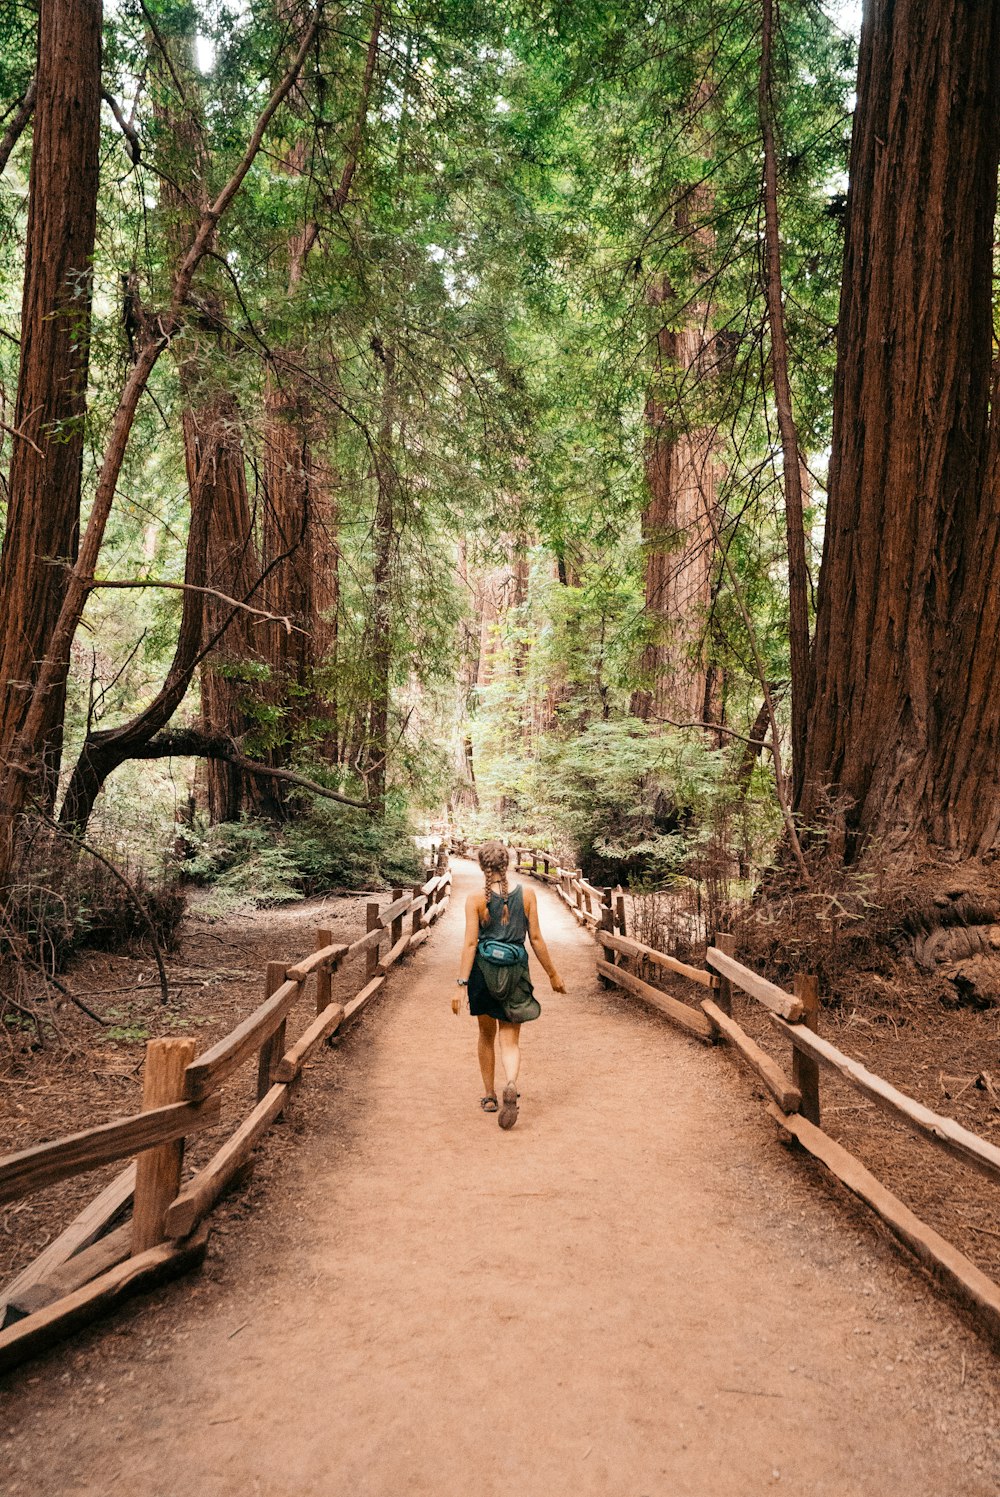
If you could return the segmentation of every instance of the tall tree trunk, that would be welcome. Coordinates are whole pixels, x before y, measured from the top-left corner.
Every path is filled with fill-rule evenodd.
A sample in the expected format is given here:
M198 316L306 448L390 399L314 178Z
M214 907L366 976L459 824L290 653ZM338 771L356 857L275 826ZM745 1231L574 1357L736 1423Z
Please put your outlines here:
M9 762L67 589L67 568L77 556L99 166L102 8L98 0L44 0L41 6L21 325L21 358L16 401L6 527L0 570L0 761ZM36 794L47 811L54 802L61 756L66 677L62 675L47 694L31 743L18 746L35 761L31 776L16 776L7 794L15 796L14 812Z
M183 400L182 427L191 512L186 567L208 586L239 600L248 600L260 587L260 567L246 480L241 412L227 385L217 346L224 312L216 291L203 292L203 315L178 346L177 371ZM254 724L245 709L247 667L262 668L269 631L214 596L187 594L174 663L163 688L148 711L122 730L116 744L135 753L142 733L149 739L164 727L184 694L175 694L183 678L186 687L200 663L202 728L207 736L240 740ZM208 204L212 165L203 124L202 86L195 59L195 28L188 14L167 58L156 58L165 100L158 108L167 156L163 178L163 200L171 215L166 237L178 259L190 234L189 214L192 200L203 213ZM212 822L235 820L246 810L257 810L263 793L269 808L277 791L244 774L236 761L210 759L204 768L207 811ZM99 762L111 762L115 744L99 744ZM216 642L204 657L201 642L217 637ZM184 83L184 99L177 97L178 79ZM175 703L169 714L162 715L168 702Z
M273 564L264 587L265 606L292 619L295 631L271 630L266 641L266 653L271 669L271 694L283 715L281 737L271 756L276 764L289 762L296 731L310 711L309 692L313 658L309 631L313 615L314 527L310 520L313 502L313 432L308 400L296 379L281 383L270 373L265 393L264 503L261 542L262 562Z
M381 420L376 464L377 496L373 538L374 550L370 659L371 669L366 762L366 785L368 798L381 814L384 810L389 752L388 732L392 647L393 568L397 546L395 500L397 477L394 464L393 439L396 399L395 376L395 349L386 350Z
M313 484L309 518L312 542L312 575L310 631L313 669L314 711L324 725L318 740L319 751L332 762L340 763L340 705L338 687L339 658L340 559L339 473L324 455L317 453L313 456L312 474ZM321 686L315 680L315 671L320 672Z
M291 758L298 731L307 720L326 716L334 731L326 733L326 747L336 749L336 704L317 698L316 675L336 637L336 610L339 604L338 510L330 471L317 451L320 432L302 371L309 365L309 349L303 346L270 370L265 400L265 504L262 531L262 562L267 571L266 598L273 611L288 615L297 626L295 632L273 632L267 642L274 694L285 715L283 738L271 753L273 763L285 763ZM380 42L383 8L379 0L374 6L357 107L338 182L323 205L335 216L344 213L361 154ZM319 237L319 220L311 218L289 239L287 297L290 303L301 293L310 254ZM293 176L303 175L309 164L309 144L305 135L290 150L284 168ZM327 675L335 680L334 663L327 661Z
M967 857L994 847L1000 825L1000 696L994 681L1000 631L1000 496L997 431L989 441L993 237L1000 144L1000 6L929 0L921 6L872 0L862 28L838 351L827 533L819 587L802 811L811 818L826 790L846 804L844 855L850 860L874 837L887 849L904 843L918 853L928 845Z
M206 573L209 585L230 597L243 600L257 597L261 579L261 567L247 485L239 412L233 395L219 391L213 405L185 412L185 444L190 468L200 469L207 459L213 476ZM201 711L204 735L241 741L259 725L250 700L261 695L257 678L267 666L266 653L261 644L261 625L244 612L233 617L231 607L219 598L205 598L204 633L211 637L224 627L225 633L201 666ZM206 806L211 822L238 820L242 814L282 815L281 791L244 772L237 763L214 759L205 766ZM268 623L263 628L277 632L279 626Z
M809 580L805 544L802 469L798 439L792 405L782 283L777 167L774 129L773 78L774 0L762 0L762 47L759 78L758 107L763 147L763 193L765 220L764 275L771 354L771 369L782 451L782 481L785 506L789 601L789 629L791 676L791 720L793 784L801 786L805 751L805 731L809 662Z
M708 692L706 634L715 546L707 514L715 512L718 466L713 456L713 433L705 428L683 430L684 412L664 404L662 386L680 379L695 386L706 364L708 308L695 307L689 325L677 332L663 326L657 333L654 378L646 406L646 478L650 499L641 519L645 546L645 594L647 615L655 621L655 632L643 655L641 670L649 685L633 693L632 714L646 720L701 721ZM662 306L670 291L663 281L653 295L654 304Z

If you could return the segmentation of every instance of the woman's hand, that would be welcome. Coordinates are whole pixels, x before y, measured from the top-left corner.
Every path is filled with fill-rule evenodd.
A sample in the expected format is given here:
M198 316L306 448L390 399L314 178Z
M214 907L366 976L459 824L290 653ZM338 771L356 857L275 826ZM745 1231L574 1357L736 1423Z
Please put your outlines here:
M550 974L550 983L553 991L559 993L565 993L567 990L564 982L556 970Z

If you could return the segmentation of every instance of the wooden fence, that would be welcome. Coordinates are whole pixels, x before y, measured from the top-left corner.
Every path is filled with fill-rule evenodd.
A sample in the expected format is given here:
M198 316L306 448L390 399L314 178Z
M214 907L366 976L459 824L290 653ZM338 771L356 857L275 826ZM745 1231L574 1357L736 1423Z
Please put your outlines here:
M551 885L581 925L592 930L603 924L606 910L611 910L611 929L618 931L623 937L626 933L625 901L623 889L599 888L583 879L581 869L561 867L554 854L546 849L514 848L517 872L526 873Z
M116 1306L127 1296L155 1286L199 1263L207 1250L207 1214L246 1167L256 1143L283 1110L309 1056L374 998L395 962L427 940L431 928L448 906L452 876L444 855L436 855L427 880L408 891L394 888L389 905L367 904L367 931L351 943L334 942L329 929L317 929L314 952L293 964L267 962L263 1002L231 1032L196 1058L193 1038L154 1039L147 1046L141 1112L0 1158L0 1205L50 1184L120 1159L131 1162L0 1295L0 1372L7 1370ZM257 1105L207 1163L182 1184L184 1139L220 1120L222 1083L247 1063L256 1063ZM357 957L364 963L364 983L347 1004L331 999L332 975ZM315 1017L290 1045L285 1029L311 978L315 983ZM132 1219L109 1231L132 1201Z
M562 869L550 853L517 848L517 869L552 884L581 924L591 929L604 953L597 958L597 971L605 986L617 986L637 996L689 1034L710 1045L724 1044L757 1078L772 1099L768 1106L784 1142L796 1141L877 1214L890 1231L964 1305L994 1342L1000 1345L1000 1287L948 1241L921 1220L856 1158L821 1129L820 1074L826 1068L927 1142L997 1182L1000 1178L1000 1148L905 1094L817 1033L819 1013L818 984L812 974L797 974L791 994L737 961L733 936L719 933L706 953L706 968L696 967L628 938L624 929L624 901L621 891L601 890L583 880L579 870ZM789 1072L765 1052L733 1017L733 993L737 990L761 1007L777 1033L791 1045ZM707 995L690 1002L651 983L651 968L680 977Z

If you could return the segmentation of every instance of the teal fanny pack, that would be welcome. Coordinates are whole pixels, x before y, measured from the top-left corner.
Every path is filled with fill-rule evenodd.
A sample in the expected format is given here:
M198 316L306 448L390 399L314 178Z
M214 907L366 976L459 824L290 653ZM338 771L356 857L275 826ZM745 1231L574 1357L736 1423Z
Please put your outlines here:
M506 967L525 964L528 958L525 949L521 944L485 937L479 940L477 949L480 957L486 962L492 965Z

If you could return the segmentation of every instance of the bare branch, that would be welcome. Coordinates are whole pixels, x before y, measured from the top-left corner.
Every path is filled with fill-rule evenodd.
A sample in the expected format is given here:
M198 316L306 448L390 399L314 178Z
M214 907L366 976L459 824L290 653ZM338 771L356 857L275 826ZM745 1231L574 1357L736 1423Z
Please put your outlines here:
M108 104L117 123L126 139L128 155L135 166L141 162L141 148L138 135L133 125L125 117L115 97L108 91L102 89L102 99Z
M36 92L36 83L33 79L25 94L17 106L12 120L0 141L0 175L5 170L11 154L33 111Z
M306 630L293 624L289 616L276 614L241 601L215 588L193 584L154 579L119 580L113 579L94 579L90 585L91 589L135 589L156 588L186 592L191 591L215 597L236 609L245 611L266 620L283 625L286 633L296 632L307 634Z
M165 1004L169 1002L169 991L163 954L153 921L144 902L133 885L114 863L76 832L60 826L52 818L40 817L59 835L80 848L102 864L126 890L147 926L160 978L161 1001Z

